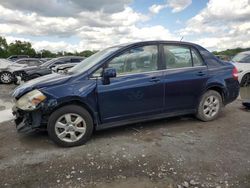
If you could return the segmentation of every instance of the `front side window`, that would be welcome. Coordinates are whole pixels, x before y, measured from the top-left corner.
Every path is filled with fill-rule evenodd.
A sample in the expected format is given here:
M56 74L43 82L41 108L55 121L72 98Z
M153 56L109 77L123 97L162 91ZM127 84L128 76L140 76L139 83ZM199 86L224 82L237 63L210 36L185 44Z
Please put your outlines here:
M109 62L108 67L111 67L116 69L117 73L117 75L121 75L137 73L148 72L158 70L157 61L158 63L158 47L155 45L147 45L149 46L138 47L131 49L116 57Z
M169 45L165 45L164 48L164 52L166 64L167 69L180 68L188 67L192 67L192 59L190 51L191 50L187 47L179 46Z

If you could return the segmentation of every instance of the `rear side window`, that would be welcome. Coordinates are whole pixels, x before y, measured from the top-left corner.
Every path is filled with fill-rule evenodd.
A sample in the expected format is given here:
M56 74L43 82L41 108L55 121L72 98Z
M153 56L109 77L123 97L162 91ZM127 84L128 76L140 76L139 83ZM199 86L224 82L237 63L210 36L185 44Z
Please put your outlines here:
M190 48L181 46L169 45L164 45L164 52L166 64L167 69L180 68L188 67L192 67L192 59L190 51Z
M150 45L146 46L133 48L116 57L109 62L108 66L116 69L118 75L147 72L158 70L158 49L157 45Z
M164 49L165 63L167 69L181 68L197 66L201 66L204 65L201 57L198 53L197 51L192 48L184 46L170 45L164 45L163 48Z
M191 50L193 61L193 66L200 66L204 65L203 63L203 59L202 61L201 57L196 50L192 49Z

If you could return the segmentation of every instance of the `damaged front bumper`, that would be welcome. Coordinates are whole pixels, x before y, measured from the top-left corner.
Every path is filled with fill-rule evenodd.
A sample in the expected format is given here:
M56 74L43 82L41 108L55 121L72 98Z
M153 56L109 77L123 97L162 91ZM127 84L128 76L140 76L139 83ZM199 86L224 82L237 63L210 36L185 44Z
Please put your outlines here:
M12 109L13 111L13 115L15 116L15 120L14 120L16 125L17 131L21 133L29 133L39 129L41 129L43 128L42 115L41 111L38 109L39 110L29 111L24 111L19 109L14 106Z

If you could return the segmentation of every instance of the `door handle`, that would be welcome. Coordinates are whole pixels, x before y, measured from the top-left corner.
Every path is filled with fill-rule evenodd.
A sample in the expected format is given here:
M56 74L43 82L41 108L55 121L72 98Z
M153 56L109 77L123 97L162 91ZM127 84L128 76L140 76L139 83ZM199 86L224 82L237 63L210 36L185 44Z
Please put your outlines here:
M202 76L206 75L203 71L199 71L196 75L198 76Z
M150 80L150 82L160 82L160 78L156 77L152 77Z

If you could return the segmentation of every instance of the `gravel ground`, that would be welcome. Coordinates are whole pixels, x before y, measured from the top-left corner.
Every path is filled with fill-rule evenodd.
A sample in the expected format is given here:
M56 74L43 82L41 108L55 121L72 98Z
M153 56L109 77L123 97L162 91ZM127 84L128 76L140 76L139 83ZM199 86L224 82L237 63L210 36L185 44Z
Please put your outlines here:
M216 121L204 123L197 120L191 116L172 118L127 126L96 132L87 144L79 147L69 148L60 148L50 141L46 132L41 132L28 135L17 134L13 121L0 123L0 187L88 187L92 188L99 187L105 188L114 187L125 188L129 187L138 188L151 188L156 187L160 188L185 187L231 187L250 188L250 129L249 112L242 109L241 101L238 100L226 107L221 115ZM11 102L9 92L14 86L0 86L1 92L0 97L4 103ZM2 108L8 108L11 104L6 105L1 102Z

